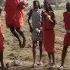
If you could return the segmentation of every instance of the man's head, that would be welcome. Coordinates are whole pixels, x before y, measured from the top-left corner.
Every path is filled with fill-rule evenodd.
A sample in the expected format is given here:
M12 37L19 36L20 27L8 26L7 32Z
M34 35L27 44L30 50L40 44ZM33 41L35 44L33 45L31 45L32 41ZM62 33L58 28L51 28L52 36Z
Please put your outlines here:
M70 2L67 2L66 5L67 12L68 10L70 13Z
M40 4L39 1L35 0L33 2L33 8L35 9L40 8Z

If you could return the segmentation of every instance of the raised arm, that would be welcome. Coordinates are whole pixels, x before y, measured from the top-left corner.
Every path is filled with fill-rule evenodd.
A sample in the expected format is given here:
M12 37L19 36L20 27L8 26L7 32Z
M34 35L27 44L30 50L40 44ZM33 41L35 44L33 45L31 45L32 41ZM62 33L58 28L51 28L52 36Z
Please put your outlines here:
M50 18L53 23L56 24L54 12L52 11L50 11L50 14L51 18Z

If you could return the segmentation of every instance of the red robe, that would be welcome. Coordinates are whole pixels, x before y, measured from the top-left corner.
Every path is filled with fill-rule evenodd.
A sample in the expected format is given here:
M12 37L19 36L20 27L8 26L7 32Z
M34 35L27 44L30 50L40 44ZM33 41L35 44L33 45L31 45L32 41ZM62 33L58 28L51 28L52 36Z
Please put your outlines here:
M64 15L64 23L66 31L67 31L69 30L70 31L70 17L70 12L64 12L63 17ZM64 44L70 46L70 32L69 32L67 32L65 35L64 40Z
M1 31L1 27L0 30L0 53L3 53L4 47L4 38Z
M6 11L6 24L8 27L15 27L15 28L19 28L24 25L25 22L24 22L25 21L25 12L24 12L24 9L21 8L23 7L22 3L20 4L20 0L6 0L6 3L5 3L5 11ZM20 5L19 4L20 4Z
M49 53L53 53L54 52L54 41L55 41L55 34L53 29L54 29L54 23L52 23L48 18L45 11L43 16L44 18L43 18L43 44L44 44L44 47L46 51ZM47 18L45 19L45 18ZM45 17L44 16L45 16Z

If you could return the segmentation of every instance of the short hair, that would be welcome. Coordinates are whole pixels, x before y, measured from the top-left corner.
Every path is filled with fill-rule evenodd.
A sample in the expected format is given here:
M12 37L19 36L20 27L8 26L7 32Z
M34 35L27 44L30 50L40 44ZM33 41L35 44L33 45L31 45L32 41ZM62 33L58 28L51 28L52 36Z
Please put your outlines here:
M33 3L34 5L37 1L38 5L38 7L41 8L40 5L39 1L38 0L34 0Z
M45 0L44 0L44 4L47 9L47 11L53 11L53 10L50 4Z
M66 5L67 12L68 10L70 13L70 2L67 2Z

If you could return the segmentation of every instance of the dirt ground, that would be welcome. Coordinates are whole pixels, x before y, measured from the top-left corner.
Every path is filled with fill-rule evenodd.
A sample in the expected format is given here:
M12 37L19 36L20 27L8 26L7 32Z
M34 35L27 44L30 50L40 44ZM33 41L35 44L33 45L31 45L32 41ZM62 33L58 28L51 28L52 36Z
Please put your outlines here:
M19 48L17 39L14 37L13 36L9 30L9 28L8 30L5 26L5 18L4 14L3 16L4 12L1 17L0 15L0 20L4 28L5 34L4 32L5 36L5 43L4 47L5 45L4 56L4 62L5 64L8 63L10 67L9 70L59 70L57 68L53 69L54 68L48 69L48 59L47 54L43 49L43 55L42 60L44 64L44 66L43 67L39 67L39 66L35 68L31 68L31 67L33 63L32 52L32 48L31 33L29 32L29 28L28 23L25 23L25 24L24 28L22 28L26 38L26 44L25 48L21 49ZM56 19L57 23L55 27L56 38L55 43L55 52L56 64L60 65L61 61L61 54L63 46L63 41L65 32L63 20L63 14L64 10L56 10L58 11L55 10ZM68 53L65 61L65 70L70 70L70 49L68 49ZM12 64L13 61L16 61L18 65L14 66ZM45 66L46 64L46 68Z

